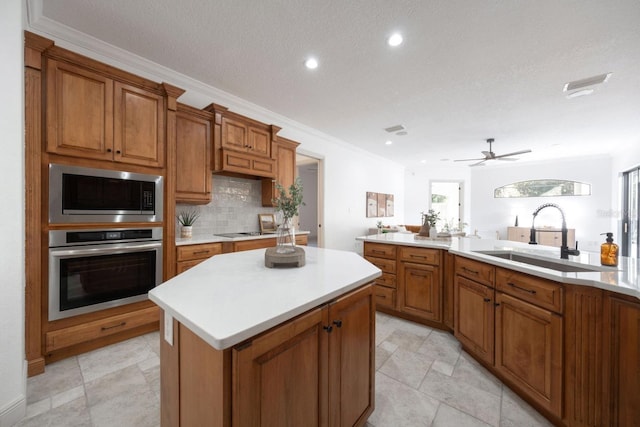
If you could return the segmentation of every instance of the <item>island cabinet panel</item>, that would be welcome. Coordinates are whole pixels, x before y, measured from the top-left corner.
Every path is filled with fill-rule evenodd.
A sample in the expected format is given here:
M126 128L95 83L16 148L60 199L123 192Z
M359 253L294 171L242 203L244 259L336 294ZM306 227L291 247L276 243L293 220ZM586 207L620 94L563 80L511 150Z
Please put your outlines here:
M494 266L470 259L462 257L456 257L455 264L455 271L456 275L470 279L480 284L493 288L495 285L496 269Z
M212 347L185 326L173 319L172 341L161 339L161 418L163 427L174 426L252 426L363 426L374 408L375 341L375 316L372 284L368 284L266 331L229 349L219 350ZM166 336L165 329L167 322L163 322L161 335Z
M442 287L441 272L440 268L436 266L402 261L400 264L398 295L398 308L403 312L436 322L441 322L442 318L442 304L441 291Z
M640 426L640 309L640 305L635 298L626 299L610 296L607 302L607 306L610 336L608 346L610 353L609 368L605 374L610 379L609 398L612 426Z
M495 339L495 366L497 371L511 382L516 384L541 406L557 416L561 417L562 391L562 374L563 346L562 335L563 320L561 316L501 292L496 292Z
M176 189L175 196L177 202L202 203L209 203L211 199L212 175L210 164L212 141L211 121L213 116L209 113L200 111L179 104L176 119Z
M444 266L443 271L443 322L452 332L454 329L455 293L454 289L455 275L455 255L448 252L444 252L443 255Z
M564 384L564 424L571 426L602 426L611 425L608 421L608 410L604 402L608 397L602 392L606 389L604 383L605 377L605 356L607 352L603 351L604 337L604 316L603 312L604 298L604 291L595 288L567 285L566 290L564 317Z
M328 325L328 307L324 306L279 327L243 345L236 346L232 352L232 363L233 367L232 382L233 398L232 426L317 426L326 425L328 385L327 376L328 341L329 335L324 328Z
M454 335L473 355L493 366L494 358L494 290L482 284L473 281L461 276L457 275L455 281L455 324Z
M530 275L501 268L496 268L496 289L545 308L558 313L562 313L564 305L564 291L562 285L554 282L538 278Z

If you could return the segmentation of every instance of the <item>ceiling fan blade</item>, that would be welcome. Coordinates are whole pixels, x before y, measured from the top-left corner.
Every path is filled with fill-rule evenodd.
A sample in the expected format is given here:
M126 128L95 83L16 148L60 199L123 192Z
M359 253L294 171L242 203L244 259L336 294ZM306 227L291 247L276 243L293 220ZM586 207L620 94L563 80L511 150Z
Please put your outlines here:
M458 159L454 160L454 162L467 161L471 161L486 160L486 158L471 158L467 159Z
M529 153L533 150L528 149L527 150L523 150L505 154L495 156L495 158L500 158L517 155L522 154Z
M482 166L484 166L484 163L489 159L484 159L476 163L469 165L469 167Z
M486 157L484 158L488 158L492 157L492 154L494 154L490 151L481 151L481 153Z
M510 157L496 157L495 160L506 161L514 161L518 160L518 158Z

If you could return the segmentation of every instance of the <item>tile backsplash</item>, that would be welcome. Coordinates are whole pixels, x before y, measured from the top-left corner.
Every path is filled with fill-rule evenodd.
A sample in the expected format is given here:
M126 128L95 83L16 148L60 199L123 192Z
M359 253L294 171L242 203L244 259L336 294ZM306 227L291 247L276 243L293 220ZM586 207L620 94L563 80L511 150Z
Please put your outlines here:
M250 179L213 175L212 188L212 200L209 204L196 206L184 204L176 204L176 214L182 209L198 209L201 215L193 227L193 234L210 234L236 232L246 232L259 231L258 214L263 213L274 213L275 209L262 206L262 182L258 179Z

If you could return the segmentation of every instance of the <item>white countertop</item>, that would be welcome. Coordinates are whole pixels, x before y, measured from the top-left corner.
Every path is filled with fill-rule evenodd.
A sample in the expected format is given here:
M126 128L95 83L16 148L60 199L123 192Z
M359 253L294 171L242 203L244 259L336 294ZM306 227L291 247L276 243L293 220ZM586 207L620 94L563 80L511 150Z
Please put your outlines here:
M217 236L212 233L206 234L197 234L190 238L184 238L176 237L176 246L223 242L230 242L261 239L272 238L276 237L275 233L270 234L256 235L250 235L239 237L232 237L234 238ZM308 231L296 231L295 235L307 235L311 233Z
M266 268L264 264L264 249L217 255L158 286L149 292L149 298L164 310L216 349L222 350L228 348L371 281L382 274L380 270L354 252L350 252L310 247L304 247L306 255L306 265L299 268Z
M451 253L513 270L563 283L591 286L635 297L640 299L640 260L635 258L619 257L619 263L617 267L604 267L600 265L600 253L582 251L579 256L569 256L568 260L560 260L560 248L540 245L530 245L514 241L455 237L450 239L417 239L415 234L387 233L386 234L358 237L357 240L400 245L446 249ZM580 264L586 266L594 266L605 271L587 272L564 272L500 258L480 253L476 251L510 251L570 265Z

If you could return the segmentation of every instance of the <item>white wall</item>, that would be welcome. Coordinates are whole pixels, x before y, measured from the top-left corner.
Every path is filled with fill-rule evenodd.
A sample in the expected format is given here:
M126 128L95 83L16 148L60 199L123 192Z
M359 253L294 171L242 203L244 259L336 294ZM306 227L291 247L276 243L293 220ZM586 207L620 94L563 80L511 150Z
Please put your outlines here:
M501 238L506 239L507 227L513 225L518 214L520 226L530 227L534 210L543 203L555 203L564 210L568 228L575 228L580 250L597 252L604 239L600 234L611 230L611 223L608 212L616 209L612 195L612 161L610 157L584 157L581 158L542 162L522 163L515 165L471 168L471 209L473 213L470 225L471 229L478 229L478 233L484 238L495 238L497 230ZM521 198L493 198L493 192L495 188L515 182L544 178L572 180L592 184L592 196ZM557 227L561 225L560 215L554 208L547 208L539 213L536 219L536 227L548 226Z
M612 210L610 219L611 223L611 231L615 231L616 237L621 235L622 203L621 197L622 193L622 173L638 167L640 167L640 136L634 145L617 151L612 158L611 187L613 212ZM620 244L620 241L617 237L616 239Z
M430 190L431 186L431 181L461 181L463 185L463 221L469 223L470 213L470 167L449 166L436 167L426 166L422 169L408 170L405 173L405 219L407 224L412 225L417 225L421 224L421 212L429 210L431 194ZM467 233L471 232L468 227Z
M310 231L309 238L317 239L318 209L318 164L308 164L306 165L298 166L298 176L300 177L303 187L304 205L299 208L299 224L300 230Z
M24 218L24 203L23 110L24 112L22 9L22 0L3 0L0 4L0 38L2 45L0 52L0 79L3 83L3 99L0 103L0 131L3 149L0 158L0 169L3 173L3 178L0 182L0 192L3 202L3 207L0 211L0 235L2 239L0 250L0 271L2 275L0 287L0 331L2 338L0 342L0 426L11 426L24 415L25 407L26 380L24 346Z

